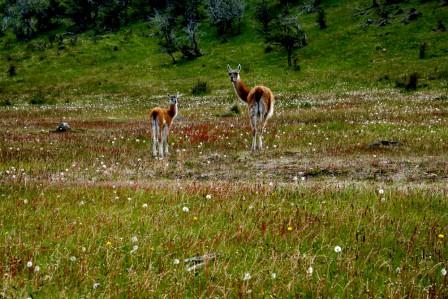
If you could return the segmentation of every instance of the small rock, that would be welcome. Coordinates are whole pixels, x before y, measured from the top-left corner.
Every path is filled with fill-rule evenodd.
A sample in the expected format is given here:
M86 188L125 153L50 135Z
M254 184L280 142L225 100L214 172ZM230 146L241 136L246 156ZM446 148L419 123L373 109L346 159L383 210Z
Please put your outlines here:
M56 130L58 132L66 132L71 130L71 129L70 125L66 122L61 122L58 126Z

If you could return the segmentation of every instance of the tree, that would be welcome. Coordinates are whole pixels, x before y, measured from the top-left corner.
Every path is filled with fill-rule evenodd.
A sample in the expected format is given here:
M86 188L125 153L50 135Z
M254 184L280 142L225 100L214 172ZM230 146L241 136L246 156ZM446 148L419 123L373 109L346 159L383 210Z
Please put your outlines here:
M121 26L123 24L127 22L127 11L129 4L129 0L103 0L100 6L99 5L97 27L101 30L118 30Z
M18 39L25 40L30 38L42 31L50 29L55 25L55 21L53 17L53 12L58 8L58 4L50 0L19 0L4 5L3 10L2 31L6 31L10 27Z
M202 53L199 48L198 43L198 31L199 23L191 19L188 24L184 27L182 31L183 33L179 39L179 49L186 59L193 59L197 57L202 56Z
M168 13L161 13L157 11L151 21L151 22L154 27L156 36L159 38L159 45L163 51L169 55L174 63L176 63L175 56L174 58L174 53L178 51L177 42L177 38L175 32L175 19Z
M96 24L97 19L99 11L100 5L99 1L93 0L62 0L62 6L64 7L66 14L74 23L76 27L75 30L81 32L90 28Z
M283 48L287 51L288 61L288 66L292 66L292 56L295 50L302 48L306 46L308 42L306 33L302 28L297 17L291 16L284 16L278 18L272 32L270 36L270 40L275 44Z
M217 27L218 34L231 34L233 31L233 26L234 22L238 22L238 33L240 28L241 19L244 13L244 7L245 5L244 0L208 0L208 9L210 21L213 24Z
M255 12L255 16L256 20L260 23L261 27L261 32L265 35L269 33L270 29L270 24L273 19L273 15L272 13L273 7L266 2L266 0L262 0L261 2L256 5Z
M200 0L187 0L185 4L184 11L184 19L180 22L185 25L179 31L179 49L183 55L187 59L193 59L202 56L202 53L199 48L199 29L201 14L199 8Z

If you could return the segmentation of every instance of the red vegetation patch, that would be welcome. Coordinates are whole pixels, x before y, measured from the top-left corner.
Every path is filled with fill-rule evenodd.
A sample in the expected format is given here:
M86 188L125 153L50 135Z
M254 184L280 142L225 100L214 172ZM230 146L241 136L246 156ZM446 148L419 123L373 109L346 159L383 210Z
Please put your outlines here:
M180 135L183 137L178 143L183 144L187 140L191 144L196 144L217 141L219 134L215 130L214 125L207 123L201 123L199 124L193 124L180 128L176 128L173 130L173 134Z

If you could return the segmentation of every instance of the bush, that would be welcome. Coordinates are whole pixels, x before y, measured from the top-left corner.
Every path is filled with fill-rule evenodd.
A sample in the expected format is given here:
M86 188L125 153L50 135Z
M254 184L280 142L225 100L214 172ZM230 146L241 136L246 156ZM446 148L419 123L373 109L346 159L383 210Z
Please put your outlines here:
M231 106L229 110L225 112L218 114L216 114L216 116L221 117L231 117L236 116L241 114L241 110L238 104L233 104L235 105Z
M418 87L418 80L420 77L421 76L417 73L415 72L411 74L404 80L400 80L396 81L396 87L402 88L408 91L416 90Z
M9 99L4 99L0 102L0 106L12 106L13 104L11 100Z
M241 110L239 106L240 105L235 104L230 108L230 112L231 112L238 115L241 114Z
M196 96L203 95L209 92L209 88L207 83L206 81L198 80L194 85L191 90L192 94Z
M316 22L318 23L320 29L324 29L327 28L326 19L326 17L325 12L323 8L319 8L318 10Z
M17 71L15 65L13 65L11 64L8 69L7 74L8 72L8 76L12 77L16 75L17 75Z
M419 53L419 57L420 59L424 59L426 55L427 44L424 42L420 44Z
M35 105L43 105L47 104L48 105L50 104L54 104L54 101L47 98L41 93L37 93L39 94L35 94L29 102L30 104Z

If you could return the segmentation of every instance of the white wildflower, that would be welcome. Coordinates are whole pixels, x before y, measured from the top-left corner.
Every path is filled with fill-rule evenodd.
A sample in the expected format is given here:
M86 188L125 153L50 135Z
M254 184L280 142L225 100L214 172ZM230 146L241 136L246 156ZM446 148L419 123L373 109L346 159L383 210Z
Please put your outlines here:
M69 258L71 262L74 262L78 259L74 256L72 256Z
M334 250L336 253L340 253L342 250L342 248L341 247L337 245L338 246L335 246Z
M178 265L180 262L180 260L178 259L174 259L173 262L174 265Z
M272 274L271 272L271 277L272 279L276 279L277 275L274 271Z
M244 272L243 281L247 281L251 279L251 274L248 272L246 272L245 274Z
M312 266L308 267L308 269L306 271L306 272L308 275L312 275L313 273L313 267Z
M35 272L39 272L40 270L40 266L36 265L38 266L35 266L34 271Z
M26 265L28 268L31 268L33 265L32 261L28 261Z
M100 283L96 282L93 284L93 289L96 289L100 287Z
M212 197L212 195L211 194L207 194L206 197L206 199L211 199Z
M138 249L138 245L134 245L133 248L130 253L135 253Z
M133 243L139 242L138 241L138 237L136 236L132 236L131 241Z
M148 206L149 205L145 203L141 206L144 208L147 208Z
M442 276L446 276L448 272L447 272L446 268L442 268L444 269L441 269L441 272Z
M182 210L183 212L188 213L189 212L189 208L185 206L182 208Z

